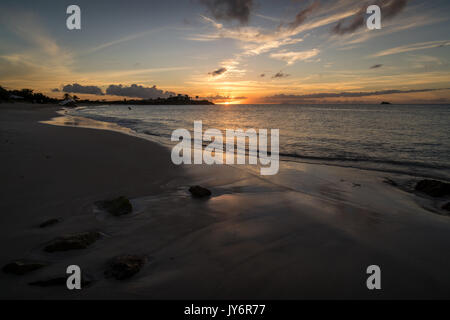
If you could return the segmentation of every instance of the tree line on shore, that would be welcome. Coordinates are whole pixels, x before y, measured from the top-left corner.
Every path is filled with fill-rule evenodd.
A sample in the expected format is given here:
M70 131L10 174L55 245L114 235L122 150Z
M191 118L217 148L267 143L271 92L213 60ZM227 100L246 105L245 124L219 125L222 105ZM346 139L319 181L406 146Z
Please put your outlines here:
M8 90L0 86L0 102L14 102L16 101L34 103L57 103L66 100L72 100L76 103L89 104L115 104L138 105L213 105L214 103L207 100L199 100L197 96L195 100L187 95L183 95L171 96L167 98L143 99L126 99L110 101L104 100L97 100L81 99L75 95L71 95L68 93L64 93L62 99L51 98L41 93L34 93L33 89Z

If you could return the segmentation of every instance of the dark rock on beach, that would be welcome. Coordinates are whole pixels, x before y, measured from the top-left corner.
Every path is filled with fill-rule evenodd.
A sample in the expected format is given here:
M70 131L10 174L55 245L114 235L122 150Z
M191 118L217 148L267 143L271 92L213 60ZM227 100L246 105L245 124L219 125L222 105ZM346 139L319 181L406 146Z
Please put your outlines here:
M43 222L39 225L40 228L44 228L47 227L54 225L60 222L60 220L55 218L53 218L48 220L47 220Z
M415 187L415 190L423 193L433 197L440 197L448 195L450 195L450 184L436 180L426 179L425 179L418 182Z
M101 201L97 202L97 206L102 209L107 211L110 213L115 216L119 216L128 214L132 212L132 206L130 202L126 197L122 196L119 197L111 200L109 200Z
M129 278L140 271L140 270L145 264L147 260L145 256L137 255L121 255L115 257L109 262L107 270L106 269L104 273L107 278L111 277L116 279L121 280Z
M84 232L82 233L78 233L64 236L57 238L54 240L44 248L45 251L50 253L60 251L64 251L81 249L85 249L99 239L102 235L98 232Z
M446 204L442 206L442 209L450 212L450 202L446 203Z
M22 260L16 260L6 265L2 268L3 272L12 274L21 275L31 272L46 266L46 263L28 261Z
M197 186L192 186L189 188L189 192L191 193L193 197L201 198L202 197L207 197L211 196L211 191L203 187L196 185Z

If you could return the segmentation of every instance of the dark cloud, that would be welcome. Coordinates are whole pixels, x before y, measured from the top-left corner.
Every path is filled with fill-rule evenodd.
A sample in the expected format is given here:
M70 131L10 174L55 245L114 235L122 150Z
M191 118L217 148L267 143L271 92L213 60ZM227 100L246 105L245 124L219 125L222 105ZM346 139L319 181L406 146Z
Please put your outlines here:
M380 7L381 9L382 15L382 19L388 19L393 17L400 13L406 6L408 1L409 0L392 0L390 1L381 1L382 3Z
M100 88L96 86L84 86L77 83L66 85L65 85L62 90L63 92L70 93L89 94L98 95L102 95L104 94Z
M53 88L52 90L51 88L51 92L59 92L61 91L57 88Z
M376 64L372 66L371 65L370 69L375 69L380 68L384 65L382 64Z
M298 13L294 21L287 24L288 27L292 29L294 29L304 22L309 15L313 12L320 6L320 2L318 1L314 1L311 5L306 8Z
M206 6L213 17L218 20L229 21L236 20L243 24L248 23L250 13L253 7L253 0L200 0L200 3Z
M207 73L213 76L217 76L222 74L226 72L227 70L227 69L223 67L221 68L220 68L209 73Z
M384 95L412 93L429 92L443 90L450 90L450 88L444 88L434 89L428 88L426 89L404 90L383 90L379 91L359 92L351 92L329 93L321 93L301 95L290 95L280 94L266 97L266 99L275 101L284 101L289 102L305 100L311 99L334 98L344 98L363 97Z
M340 21L333 27L332 32L340 35L353 32L360 28L365 26L365 20L366 10L368 6L366 3L355 15L350 21L346 26L345 24L345 20ZM381 17L382 21L386 19L390 19L394 17L404 10L409 0L379 0L372 3L379 6L381 10Z
M265 77L265 74L263 72L261 75L260 73L260 77Z
M272 78L279 78L288 77L289 75L290 74L286 74L280 71L281 72L279 72L272 76Z
M110 85L106 90L106 94L111 95L130 97L141 98L145 99L166 98L172 95L175 95L175 93L161 90L156 88L156 86L148 87L140 86L142 85L133 84L130 86L123 86L120 84L118 85Z
M341 34L351 33L360 28L364 26L364 22L365 16L366 7L362 7L356 14L348 24L347 26L344 26L344 20L339 21L334 27L333 26L332 32L336 34L343 35Z

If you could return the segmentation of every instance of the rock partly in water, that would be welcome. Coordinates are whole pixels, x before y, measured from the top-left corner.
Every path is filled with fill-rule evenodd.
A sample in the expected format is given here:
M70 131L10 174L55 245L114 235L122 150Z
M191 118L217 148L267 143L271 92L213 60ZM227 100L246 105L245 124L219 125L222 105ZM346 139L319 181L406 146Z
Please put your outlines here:
M450 202L447 202L446 204L442 206L442 209L450 212Z
M109 263L107 269L104 273L107 278L113 277L118 280L121 280L129 278L140 271L140 270L145 264L147 260L145 256L137 255L122 255L114 257Z
M41 228L43 228L54 225L60 222L60 220L56 218L52 218L52 219L47 220L43 222L38 226Z
M448 195L450 195L450 184L436 180L426 179L425 179L418 182L415 187L415 190L423 193L433 197L440 197Z
M17 260L7 264L2 268L3 272L12 274L21 275L31 272L46 266L46 264L41 262L37 262L21 260Z
M189 192L191 193L193 197L201 198L202 197L207 197L211 196L211 191L203 187L196 185L197 186L192 186L189 188Z
M72 234L68 235L57 238L54 240L44 248L45 251L50 253L60 251L64 251L81 249L85 249L99 239L102 235L98 232L85 232L81 233Z
M126 197L122 196L119 197L111 200L109 200L101 201L97 202L98 207L109 212L110 213L115 216L119 216L128 214L132 212L132 206L130 202Z

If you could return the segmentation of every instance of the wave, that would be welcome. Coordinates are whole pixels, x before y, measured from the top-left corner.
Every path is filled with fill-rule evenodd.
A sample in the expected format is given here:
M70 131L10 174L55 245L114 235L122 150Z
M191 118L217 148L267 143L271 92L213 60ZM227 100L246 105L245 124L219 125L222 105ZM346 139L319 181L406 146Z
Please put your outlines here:
M309 160L323 161L340 162L365 162L377 164L384 164L400 166L411 167L417 167L429 169L446 170L450 169L450 167L441 165L433 164L428 164L420 162L410 161L399 161L388 159L365 158L363 157L347 158L349 157L331 157L311 156L301 155L290 153L282 153L280 152L279 156L294 158Z

